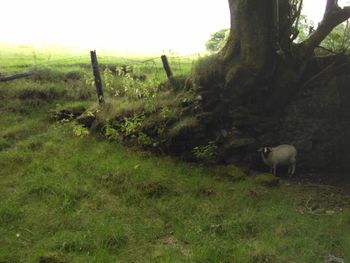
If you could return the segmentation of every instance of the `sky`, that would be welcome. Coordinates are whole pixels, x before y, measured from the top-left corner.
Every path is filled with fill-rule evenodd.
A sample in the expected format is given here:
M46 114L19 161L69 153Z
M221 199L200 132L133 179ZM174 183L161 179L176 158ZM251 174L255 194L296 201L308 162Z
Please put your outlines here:
M228 28L230 23L228 4L228 0L101 0L97 1L87 0L0 0L2 12L0 19L0 43L9 43L32 44L37 46L55 44L85 48L111 50L132 53L162 53L172 51L180 53L196 53L204 50L206 41L210 38L210 34L223 28ZM326 0L304 0L304 13L317 24L322 17ZM339 0L340 4L350 4L350 0Z

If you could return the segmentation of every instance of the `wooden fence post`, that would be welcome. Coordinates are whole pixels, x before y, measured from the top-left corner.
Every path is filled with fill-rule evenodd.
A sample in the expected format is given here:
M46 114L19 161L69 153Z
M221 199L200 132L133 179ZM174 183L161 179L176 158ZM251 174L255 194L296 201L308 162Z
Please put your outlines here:
M92 67L95 80L95 84L98 97L99 104L104 104L104 98L102 82L99 70L97 57L95 49L94 51L90 51Z
M169 79L172 77L172 72L166 56L167 55L162 55L161 57L164 69L166 72L168 80Z

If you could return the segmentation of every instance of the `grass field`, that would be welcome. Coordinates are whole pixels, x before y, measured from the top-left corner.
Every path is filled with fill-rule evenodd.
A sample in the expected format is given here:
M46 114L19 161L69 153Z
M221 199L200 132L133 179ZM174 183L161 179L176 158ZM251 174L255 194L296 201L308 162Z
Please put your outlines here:
M0 262L239 262L321 263L328 254L340 257L346 262L350 262L350 197L335 187L304 184L283 180L279 186L269 187L261 183L262 176L246 177L239 181L220 176L216 169L188 163L166 156L157 156L139 149L129 148L114 142L109 142L94 134L79 137L74 132L75 122L55 122L49 117L57 108L74 105L89 107L95 103L94 88L86 83L85 77L90 74L89 57L70 62L64 60L48 65L44 63L49 55L44 52L36 57L40 64L40 76L0 84ZM33 66L33 54L29 48L2 50L0 64L4 72L19 71ZM175 74L182 74L189 71L191 62L189 57ZM107 63L124 64L120 58L111 58ZM52 52L51 57L70 57L69 53L65 54Z

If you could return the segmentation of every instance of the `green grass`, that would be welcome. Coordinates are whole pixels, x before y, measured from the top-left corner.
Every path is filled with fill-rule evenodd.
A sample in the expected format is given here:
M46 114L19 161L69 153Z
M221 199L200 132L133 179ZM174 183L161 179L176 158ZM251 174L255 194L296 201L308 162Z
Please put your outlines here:
M86 137L78 137L73 134L74 123L56 123L50 119L51 111L66 107L79 106L91 107L95 102L94 93L84 99L80 98L80 91L71 94L70 87L59 77L49 80L26 79L0 84L0 128L0 262L37 262L44 259L53 262L260 262L324 262L324 257L330 254L343 258L345 262L350 261L350 197L333 187L296 184L282 180L279 186L267 187L253 177L242 178L241 171L236 167L240 180L232 180L231 176L224 176L217 169L186 163L170 157L155 155L102 140L92 134ZM82 85L81 80L72 80L71 85ZM67 68L62 67L62 72L67 72Z

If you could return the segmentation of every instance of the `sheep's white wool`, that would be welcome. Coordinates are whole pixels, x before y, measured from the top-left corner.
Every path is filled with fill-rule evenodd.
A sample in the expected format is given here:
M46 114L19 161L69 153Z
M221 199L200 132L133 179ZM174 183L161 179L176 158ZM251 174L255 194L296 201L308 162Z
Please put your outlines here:
M281 145L274 147L266 147L259 149L259 153L260 151L263 160L266 165L270 166L273 174L276 175L276 171L277 165L288 165L288 173L292 175L293 175L295 171L297 152L296 148L292 145L288 145L284 144L285 145Z

